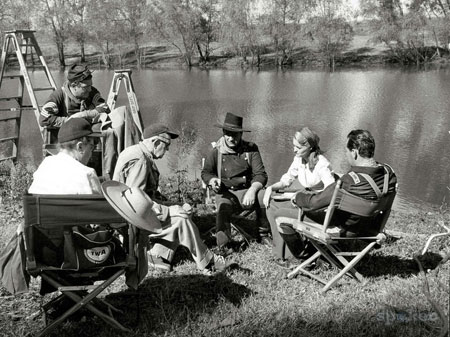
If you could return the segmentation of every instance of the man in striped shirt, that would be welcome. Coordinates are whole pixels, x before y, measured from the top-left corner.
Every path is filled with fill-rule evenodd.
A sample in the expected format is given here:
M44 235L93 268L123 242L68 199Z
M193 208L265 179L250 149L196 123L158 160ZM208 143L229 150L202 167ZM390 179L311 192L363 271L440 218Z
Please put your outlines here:
M72 118L83 118L94 124L103 122L102 131L104 138L104 171L102 174L107 178L113 177L112 176L117 158L117 138L112 128L105 128L106 125L112 122L104 123L109 120L108 115L110 110L105 101L98 90L92 86L92 73L86 66L78 64L73 64L68 71L67 80L63 83L62 87L51 93L40 112L39 123L41 127L55 127L59 128L68 120Z

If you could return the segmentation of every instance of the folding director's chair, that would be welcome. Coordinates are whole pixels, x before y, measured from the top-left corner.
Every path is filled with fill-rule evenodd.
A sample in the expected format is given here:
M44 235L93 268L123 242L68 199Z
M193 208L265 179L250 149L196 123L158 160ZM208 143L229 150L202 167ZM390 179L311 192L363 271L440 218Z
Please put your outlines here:
M375 245L380 245L386 238L383 230L390 213L391 208L397 191L395 191L383 194L378 200L370 200L364 199L349 193L341 188L343 182L339 180L334 191L330 205L326 210L324 223L320 224L305 218L300 208L299 212L299 216L297 220L285 217L280 217L276 218L277 224L287 223L292 224L293 228L299 233L307 237L317 250L315 254L306 260L288 274L288 278L292 278L300 273L310 277L325 285L321 291L325 292L334 285L346 274L362 282L364 277L354 269L356 265ZM330 227L330 224L337 225L332 216L338 212L348 212L362 217L364 222L371 228L369 235L363 236L341 237L339 228L335 227ZM339 273L330 280L325 280L307 270L320 256L326 259L329 263L339 269ZM363 250L353 252L343 251L339 243L343 241L354 241L361 240L369 243ZM349 260L345 257L354 257Z
M43 306L44 314L52 307L57 305L66 297L73 301L73 306L58 317L41 331L39 336L45 335L54 329L68 317L84 307L112 326L123 331L130 331L113 318L113 312L120 313L119 310L97 296L117 279L127 271L132 271L136 269L135 245L137 233L136 228L130 225L114 210L103 196L83 195L35 195L25 194L24 199L24 231L26 251L26 270L33 277L41 276L42 280L56 290L61 291L60 295ZM74 226L84 226L88 224L116 224L123 236L122 252L120 260L110 261L102 265L86 268L64 268L60 259L65 259L64 253L59 257L57 253L67 250L68 238L72 238Z

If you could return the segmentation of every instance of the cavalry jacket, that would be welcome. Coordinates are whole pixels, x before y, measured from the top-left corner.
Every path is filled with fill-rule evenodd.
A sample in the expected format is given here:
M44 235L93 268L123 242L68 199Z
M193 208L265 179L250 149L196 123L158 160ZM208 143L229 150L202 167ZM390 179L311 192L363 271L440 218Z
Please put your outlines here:
M98 90L94 87L92 87L89 96L86 100L80 100L71 94L68 82L65 82L62 87L51 93L45 104L43 106L40 112L39 121L40 126L50 126L61 127L64 122L73 114L81 111L92 110L98 105L105 102Z
M266 185L268 177L258 148L256 144L242 140L236 154L222 154L221 176L221 180L224 186L232 190L239 190L249 188L253 182L260 182L264 186ZM218 177L218 160L219 154L216 146L207 156L205 162L201 175L203 181L208 184L211 178Z
M377 200L377 195L367 180L360 173L364 173L370 176L381 190L383 189L384 177L386 168L389 175L388 188L388 192L393 192L396 188L397 182L397 178L392 168L388 165L379 165L375 167L352 166L351 171L341 177L342 184L342 188L350 193L369 200ZM307 216L315 221L322 223L325 215L323 208L329 205L336 185L334 182L321 192L312 194L304 193L299 193L296 195L295 204L301 207ZM338 210L335 211L332 224L338 226L345 231L353 233L361 233L370 230L367 224L363 222L359 216Z

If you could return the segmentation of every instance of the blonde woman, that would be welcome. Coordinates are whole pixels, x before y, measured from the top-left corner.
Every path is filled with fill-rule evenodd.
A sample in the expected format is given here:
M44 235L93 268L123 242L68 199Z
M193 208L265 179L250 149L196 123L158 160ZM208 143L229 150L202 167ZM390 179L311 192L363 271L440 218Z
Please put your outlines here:
M303 245L296 245L296 251L290 252L286 246L285 242L290 240L291 236L280 235L275 222L275 217L279 215L297 217L298 209L293 206L290 199L280 200L279 196L274 196L274 193L282 190L297 191L311 191L316 192L322 190L331 184L335 182L330 163L323 155L319 145L320 139L318 135L307 127L303 127L301 130L296 132L293 139L294 159L287 172L282 176L280 180L267 188L265 192L263 200L264 204L267 209L267 217L270 222L273 240L273 253L275 257L279 259L277 264L288 267L286 259L292 255L300 258L306 247ZM294 237L295 241L298 242L298 237Z

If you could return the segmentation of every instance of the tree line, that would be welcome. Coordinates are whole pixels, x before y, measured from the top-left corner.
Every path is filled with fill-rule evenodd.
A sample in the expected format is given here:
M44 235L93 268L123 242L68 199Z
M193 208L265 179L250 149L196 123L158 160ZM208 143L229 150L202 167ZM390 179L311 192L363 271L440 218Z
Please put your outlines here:
M59 65L66 66L65 52L68 45L75 43L79 46L81 61L85 60L87 46L91 46L101 54L104 65L110 68L112 54L125 54L131 49L139 67L143 46L150 41L161 40L177 49L188 67L197 62L207 64L212 58L222 55L239 56L243 62L257 66L261 64L263 56L271 52L277 66L286 66L295 62L295 53L306 46L314 48L319 56L333 68L336 59L344 52L354 37L353 23L358 19L368 22L372 42L385 44L391 57L401 63L417 63L426 62L443 51L448 51L450 32L449 18L450 0L411 0L407 3L401 0L361 0L360 9L356 10L350 6L348 0L1 0L0 5L0 32L15 29L33 29L51 38L57 48Z

